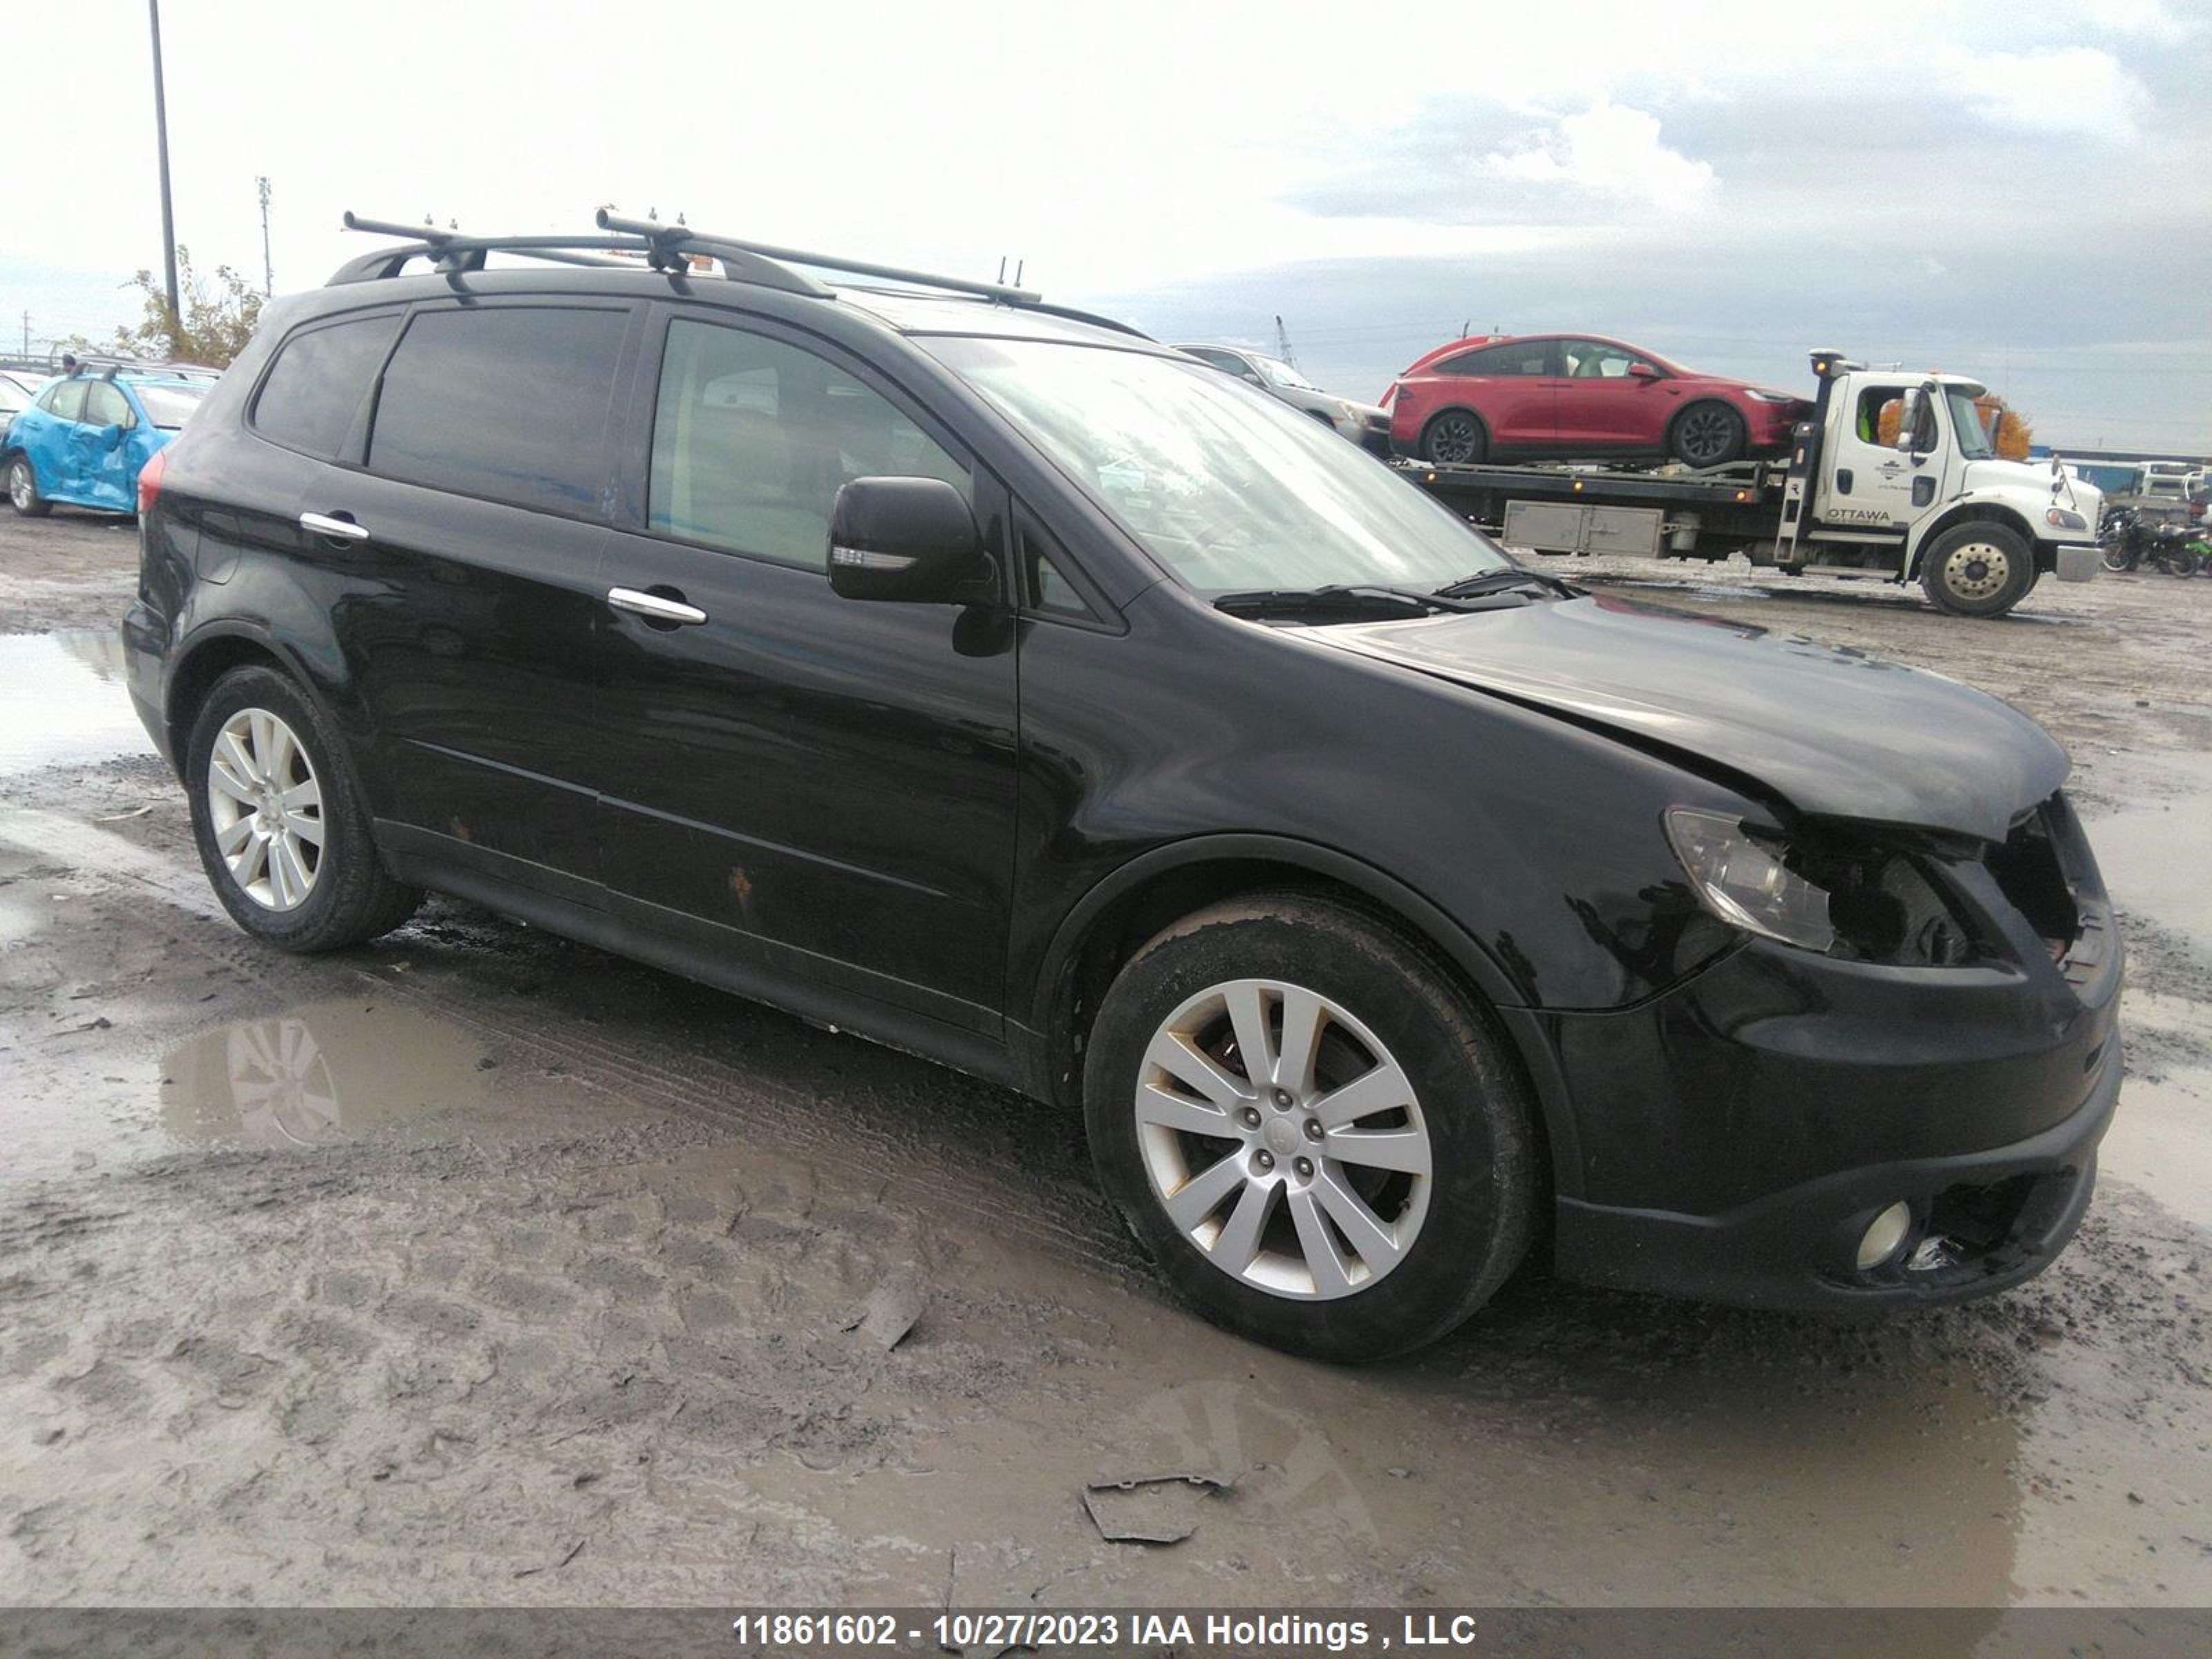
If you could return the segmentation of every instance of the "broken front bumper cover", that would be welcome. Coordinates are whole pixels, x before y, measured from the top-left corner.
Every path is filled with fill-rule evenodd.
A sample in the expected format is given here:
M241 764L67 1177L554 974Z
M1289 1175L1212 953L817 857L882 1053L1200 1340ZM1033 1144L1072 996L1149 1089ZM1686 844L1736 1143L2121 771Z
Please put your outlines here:
M2072 1114L2041 1132L2014 1144L1971 1152L1871 1165L1806 1182L1719 1214L1703 1216L1612 1207L1559 1199L1559 1272L1586 1282L1759 1307L1808 1311L1872 1311L1964 1301L2016 1285L2046 1267L2069 1243L2094 1195L2097 1148L2115 1112L2123 1070L2120 1035L2115 1029L2105 1041L2090 1090ZM1853 1264L1857 1243L1876 1215L1899 1199L1911 1206L1915 1221L1906 1245L1885 1266L1862 1273ZM1972 1237L1952 1236L1963 1219Z

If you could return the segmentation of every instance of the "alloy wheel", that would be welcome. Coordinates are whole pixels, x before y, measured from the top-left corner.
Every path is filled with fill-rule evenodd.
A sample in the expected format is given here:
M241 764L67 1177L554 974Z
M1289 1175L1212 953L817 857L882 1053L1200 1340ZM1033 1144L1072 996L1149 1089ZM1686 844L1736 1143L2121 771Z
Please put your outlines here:
M1430 427L1425 446L1430 460L1448 464L1463 464L1474 459L1480 435L1474 417L1462 412L1449 412L1438 417Z
M33 482L27 464L19 459L10 465L9 471L9 488L11 502L20 511L27 512L34 499Z
M208 763L207 795L216 846L238 889L262 908L278 912L294 910L312 895L321 872L325 830L319 781L304 748L288 723L267 709L246 707L231 716L216 736Z
M1188 999L1159 1025L1148 1047L1133 1102L1139 1151L1154 1195L1177 1229L1218 1269L1255 1289L1293 1299L1328 1300L1365 1290L1405 1260L1426 1217L1433 1176L1430 1132L1407 1073L1368 1028L1327 996L1282 981L1240 980L1213 986Z
M2007 550L1985 541L1968 541L1951 550L1944 560L1941 578L1948 590L1962 600L1977 601L1988 599L2002 589L2011 575L2010 556Z
M1734 437L1734 425L1729 415L1717 407L1693 409L1684 416L1678 434L1678 447L1683 459L1698 465L1715 464L1728 453Z

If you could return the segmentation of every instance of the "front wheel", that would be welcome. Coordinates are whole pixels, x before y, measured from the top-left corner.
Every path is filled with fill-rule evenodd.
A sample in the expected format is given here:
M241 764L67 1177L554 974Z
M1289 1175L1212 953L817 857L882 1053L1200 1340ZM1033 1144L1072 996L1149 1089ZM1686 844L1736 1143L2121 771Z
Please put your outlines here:
M1938 536L1923 555L1921 579L1924 592L1937 607L1958 615L1988 617L2007 613L2033 586L2036 575L2033 556L2023 538L2006 526L1985 520L1960 524Z
M2122 573L2134 568L2135 560L2123 542L2115 541L2104 544L2100 550L2100 560L2104 569L2114 573Z
M27 517L45 517L52 512L51 503L45 500L39 490L34 471L27 456L18 453L10 459L7 470L7 487L10 504L18 514Z
M235 669L217 682L198 713L188 743L185 772L195 840L211 884L228 912L244 931L288 951L313 953L362 942L398 927L421 904L422 892L393 880L379 860L364 803L332 723L289 679L270 668L250 666Z
M1741 414L1724 404L1707 401L1692 404L1678 416L1668 433L1668 448L1674 458L1693 468L1709 468L1730 463L1743 455L1747 444L1747 427Z
M1332 899L1285 892L1228 902L1193 915L1155 937L1119 974L1099 1009L1084 1074L1089 1141L1102 1182L1169 1282L1209 1318L1239 1334L1291 1352L1344 1363L1378 1360L1436 1340L1471 1316L1521 1261L1534 1223L1537 1181L1529 1099L1500 1038L1412 939Z

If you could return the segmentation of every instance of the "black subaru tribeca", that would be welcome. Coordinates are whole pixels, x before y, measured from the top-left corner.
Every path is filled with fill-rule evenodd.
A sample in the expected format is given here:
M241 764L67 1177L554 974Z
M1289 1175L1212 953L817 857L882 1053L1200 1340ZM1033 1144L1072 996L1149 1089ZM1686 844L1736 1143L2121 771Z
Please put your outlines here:
M2051 738L2005 704L1938 676L1760 630L1591 597L1529 569L1361 451L1252 389L1118 325L986 284L829 288L801 270L861 267L618 220L609 234L521 244L434 237L374 252L269 313L252 345L142 483L142 587L124 625L133 699L185 784L209 878L240 927L292 951L349 946L398 927L435 889L1081 1110L1100 1178L1174 1287L1224 1326L1330 1359L1369 1360L1430 1341L1469 1316L1541 1239L1557 1273L1577 1279L1790 1310L1936 1304L2014 1285L2051 1261L2082 1217L2120 1080L2120 943Z

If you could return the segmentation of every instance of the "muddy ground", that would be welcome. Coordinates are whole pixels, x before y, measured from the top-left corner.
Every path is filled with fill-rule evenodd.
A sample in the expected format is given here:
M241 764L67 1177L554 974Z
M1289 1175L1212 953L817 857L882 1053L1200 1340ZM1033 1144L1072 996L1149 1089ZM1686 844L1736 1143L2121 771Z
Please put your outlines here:
M2212 585L2145 574L2039 590L2011 620L1963 623L1878 585L1579 563L1594 583L1936 666L2012 700L2060 733L2130 933L2130 1077L2098 1200L2075 1249L2027 1288L1972 1307L1858 1329L1571 1289L1530 1273L1454 1340L1408 1362L1352 1371L1297 1362L1221 1335L1166 1299L1093 1189L1076 1124L1004 1092L448 902L368 950L303 961L256 947L222 917L191 855L182 799L128 716L109 633L132 584L131 534L87 518L0 519L0 1601L53 1603L870 1603L2203 1604L2212 1601L2212 1186L2211 700L2202 675ZM1171 1471L1230 1479L1173 1499L1188 1539L1167 1548L1103 1542L1081 1501L1085 1483ZM927 1296L920 1323L890 1352L848 1326L887 1282Z

